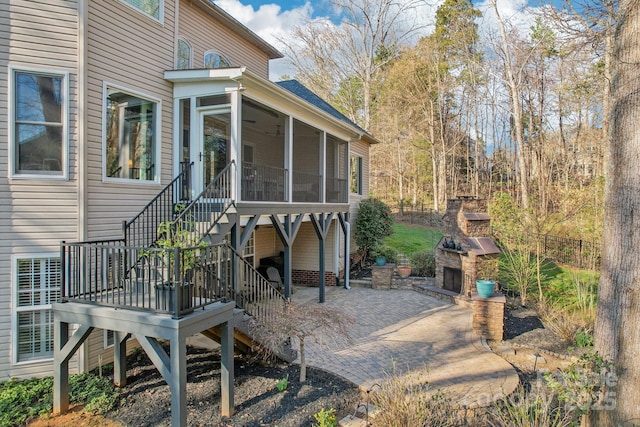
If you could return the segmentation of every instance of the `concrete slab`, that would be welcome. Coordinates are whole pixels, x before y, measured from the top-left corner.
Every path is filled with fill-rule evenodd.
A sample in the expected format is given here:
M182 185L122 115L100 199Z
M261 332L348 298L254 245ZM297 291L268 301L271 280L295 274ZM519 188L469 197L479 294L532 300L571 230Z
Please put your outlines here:
M420 382L428 381L431 390L443 390L458 404L471 408L486 405L513 392L519 384L518 375L511 365L502 358L483 347L480 338L472 331L472 318L470 309L442 301L411 290L395 289L379 290L355 287L349 290L339 287L326 287L326 305L345 312L357 320L349 328L355 343L350 344L331 342L317 343L312 340L306 342L308 364L337 374L355 383L364 391L370 390L391 374L417 376ZM318 288L308 287L298 287L298 291L293 297L294 302L301 304L318 304Z

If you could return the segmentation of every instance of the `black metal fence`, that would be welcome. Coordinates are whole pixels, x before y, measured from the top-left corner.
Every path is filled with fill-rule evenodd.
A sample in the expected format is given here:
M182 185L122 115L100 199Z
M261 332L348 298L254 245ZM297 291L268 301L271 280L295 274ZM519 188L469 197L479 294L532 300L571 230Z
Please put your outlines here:
M539 235L539 239L541 247L541 253L545 259L558 263L572 266L583 269L599 270L601 261L601 247L599 243L584 240L580 240L551 235Z
M546 234L537 236L539 240L541 256L549 261L582 269L599 270L601 262L601 244L591 241ZM427 208L423 206L407 206L397 205L391 208L398 221L438 228L442 228L442 213L431 208ZM536 250L536 235L529 235L525 243L534 254Z

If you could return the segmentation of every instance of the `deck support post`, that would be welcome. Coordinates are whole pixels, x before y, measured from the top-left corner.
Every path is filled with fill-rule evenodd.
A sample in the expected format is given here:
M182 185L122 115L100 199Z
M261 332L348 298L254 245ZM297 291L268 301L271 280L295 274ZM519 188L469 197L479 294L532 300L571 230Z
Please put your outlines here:
M287 214L284 219L284 226L276 214L272 214L270 218L273 225L284 247L284 295L286 299L289 299L291 295L292 281L292 247L293 243L302 223L303 214L298 214L294 221L291 214Z
M54 414L61 414L67 412L69 408L69 360L95 328L81 324L69 339L69 323L54 318L54 387L53 410Z
M118 387L123 387L127 384L126 370L127 372L126 353L126 344L127 340L130 336L130 334L126 334L118 331L114 331L114 384Z
M319 241L319 303L325 303L325 288L326 284L325 275L326 270L325 261L325 242L333 217L334 213L330 213L325 216L325 213L320 213L317 218L314 213L310 214L311 221Z
M171 393L171 412L172 426L178 427L187 425L187 398L186 381L187 377L186 360L186 338L182 336L177 330L174 337L170 343L170 351L171 379L170 383Z
M234 407L234 327L232 322L228 321L221 325L221 415L224 417L229 417L233 415L235 410Z
M69 408L69 369L68 360L58 360L61 356L59 352L68 341L68 331L69 327L68 323L59 321L54 318L54 390L53 414L62 414L67 412Z

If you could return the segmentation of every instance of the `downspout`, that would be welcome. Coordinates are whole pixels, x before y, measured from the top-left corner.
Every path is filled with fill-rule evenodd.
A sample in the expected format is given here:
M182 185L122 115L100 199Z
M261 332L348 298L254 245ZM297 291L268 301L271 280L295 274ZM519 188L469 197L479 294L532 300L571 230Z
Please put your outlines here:
M78 72L77 79L78 124L77 141L78 158L76 162L78 217L78 241L88 241L87 198L87 168L86 133L87 114L86 110L87 100L87 52L88 0L82 0L77 3L78 11L78 63L77 68ZM82 373L90 371L90 354L89 343L86 339L78 350L78 372Z
M345 231L346 235L345 244L345 258L344 265L345 263L344 272L344 289L352 289L349 283L350 269L350 256L349 258L350 250L350 223L347 221L345 221Z

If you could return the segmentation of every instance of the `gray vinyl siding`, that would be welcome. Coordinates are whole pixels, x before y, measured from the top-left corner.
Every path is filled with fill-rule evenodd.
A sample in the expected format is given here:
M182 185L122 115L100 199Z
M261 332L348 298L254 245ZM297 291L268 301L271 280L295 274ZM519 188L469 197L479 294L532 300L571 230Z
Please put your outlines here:
M91 1L88 12L88 25L87 58L88 62L87 103L87 221L87 234L90 239L122 238L122 221L133 218L172 178L172 126L173 114L172 84L163 79L163 71L173 69L174 27L175 3L170 0L165 0L163 25L116 0ZM124 180L120 182L103 182L103 125L104 87L105 83L124 90L130 90L161 101L161 129L159 140L161 164L155 169L160 171L161 182L140 182Z
M28 377L52 375L52 361L13 365L12 348L13 336L12 325L12 256L19 254L31 255L58 252L60 240L78 240L77 152L78 142L78 20L77 2L73 0L1 0L0 5L0 380L15 377ZM65 72L69 74L68 89L68 180L26 179L9 179L8 174L9 167L8 148L8 120L9 64L17 69L22 67L52 72ZM71 370L77 369L77 359L71 361Z
M90 1L88 10L87 67L87 135L86 139L87 165L87 237L92 240L122 238L122 221L132 219L173 177L173 157L172 134L173 112L173 91L171 83L164 80L164 71L174 69L174 29L175 3L171 0L165 0L163 24L116 0ZM157 140L160 151L160 182L140 182L124 180L120 182L103 182L103 116L105 83L119 89L132 91L144 97L160 100L160 112L161 130ZM90 336L85 347L89 369L113 361L113 349L104 347L104 330L96 330ZM136 346L135 340L130 340L127 345L128 350Z
M222 25L197 7L191 5L189 1L182 0L180 4L179 21L179 36L184 37L191 44L193 61L192 68L196 69L204 67L204 53L213 50L223 54L229 60L233 66L246 66L248 70L268 80L268 66L269 60L267 55L255 46L252 45L228 28Z
M350 144L350 155L356 155L362 157L362 194L360 195L351 193L349 196L349 201L350 205L349 209L350 217L349 221L351 225L351 244L350 251L354 253L357 249L354 237L355 225L357 218L359 208L359 204L361 200L369 198L370 166L370 148L369 144L362 141L358 141Z

